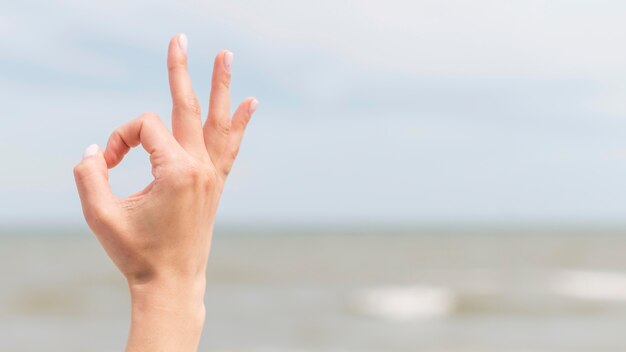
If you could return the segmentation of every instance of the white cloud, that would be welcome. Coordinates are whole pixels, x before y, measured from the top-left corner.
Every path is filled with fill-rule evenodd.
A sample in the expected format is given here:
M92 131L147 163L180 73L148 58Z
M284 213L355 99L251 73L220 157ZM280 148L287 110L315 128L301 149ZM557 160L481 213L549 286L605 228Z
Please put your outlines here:
M592 12L589 5L567 1L497 1L493 0L467 1L460 0L448 1L433 0L423 1L284 1L272 1L272 7L263 2L223 2L219 4L206 3L203 10L208 13L218 13L226 19L257 34L259 38L269 39L328 49L340 54L349 60L368 68L421 74L552 77L564 76L593 77L606 77L626 73L623 63L626 58L626 49L621 43L626 33L626 24L623 19L624 6L613 3L594 3Z
M121 42L140 47L161 48L163 37L175 32L175 28L201 28L209 22L221 22L226 30L233 28L258 40L289 48L307 47L328 51L364 68L417 74L524 77L572 77L607 78L626 74L626 47L621 43L626 34L626 24L623 20L624 5L613 2L597 2L592 6L585 3L562 0L520 0L508 1L482 0L362 1L337 0L303 1L276 0L271 2L235 1L179 1L175 2L141 1L110 1L97 6L90 2L66 0L55 2L54 15L59 21L46 20L46 26L36 26L36 22L45 18L34 17L25 4L11 14L21 18L20 36L31 48L11 42L17 58L39 58L43 62L51 59L50 54L59 54L58 62L69 61L75 64L95 59L70 47L53 48L47 45L56 36L86 36L100 33ZM205 35L229 36L228 33L206 33ZM79 28L87 33L68 32ZM85 67L86 72L95 67Z

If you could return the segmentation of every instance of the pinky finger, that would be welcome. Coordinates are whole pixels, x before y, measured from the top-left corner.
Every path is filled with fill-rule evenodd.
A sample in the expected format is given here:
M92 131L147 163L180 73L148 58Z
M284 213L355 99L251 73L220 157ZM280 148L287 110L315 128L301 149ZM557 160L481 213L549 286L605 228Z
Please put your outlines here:
M232 119L230 131L226 149L224 154L221 159L221 163L220 167L225 176L229 173L238 154L240 146L242 142L245 130L253 114L257 108L259 103L257 99L253 98L246 98L239 106L235 112Z

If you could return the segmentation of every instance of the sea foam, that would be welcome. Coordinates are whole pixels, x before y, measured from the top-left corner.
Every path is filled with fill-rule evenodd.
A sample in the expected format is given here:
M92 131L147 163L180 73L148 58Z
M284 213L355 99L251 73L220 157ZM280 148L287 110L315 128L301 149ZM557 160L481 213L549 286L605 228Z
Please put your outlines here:
M564 296L574 298L590 300L611 301L626 301L626 273L603 271L562 270L555 273L551 283L551 288L554 293Z
M454 310L456 304L455 295L451 290L442 287L422 286L416 285L414 286L386 286L364 289L355 293L352 300L353 306L357 313L382 319L396 321L408 321L423 320L444 317L451 314Z

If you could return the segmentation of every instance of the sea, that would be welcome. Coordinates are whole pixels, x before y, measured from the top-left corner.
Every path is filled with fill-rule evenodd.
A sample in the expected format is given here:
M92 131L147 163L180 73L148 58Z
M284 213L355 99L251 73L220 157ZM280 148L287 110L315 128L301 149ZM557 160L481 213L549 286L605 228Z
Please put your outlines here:
M216 227L207 277L206 321L199 351L232 352L599 352L626 352L626 229L605 228L457 227L347 227L288 225L282 226ZM124 350L129 324L129 299L126 283L87 228L51 226L0 228L0 352L56 351L107 352Z

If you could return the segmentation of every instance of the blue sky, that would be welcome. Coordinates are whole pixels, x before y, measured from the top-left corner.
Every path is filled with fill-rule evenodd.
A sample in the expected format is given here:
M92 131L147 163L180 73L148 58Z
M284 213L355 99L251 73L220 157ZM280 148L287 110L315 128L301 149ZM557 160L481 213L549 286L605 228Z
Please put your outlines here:
M122 1L92 2L67 0L0 3L0 98L3 113L0 141L0 223L82 223L82 217L70 170L90 143L104 144L113 128L145 111L155 111L168 122L170 105L165 66L166 45L173 33L187 33L192 77L200 100L207 102L212 56L224 47L235 53L232 88L235 101L254 94L261 102L226 190L219 216L224 223L424 223L505 222L626 223L626 44L626 3L615 1L345 1ZM136 150L111 175L115 192L122 195L131 193L151 181L146 156L142 150Z

